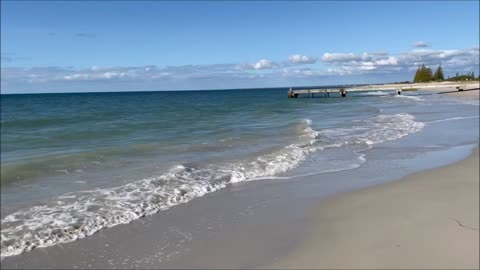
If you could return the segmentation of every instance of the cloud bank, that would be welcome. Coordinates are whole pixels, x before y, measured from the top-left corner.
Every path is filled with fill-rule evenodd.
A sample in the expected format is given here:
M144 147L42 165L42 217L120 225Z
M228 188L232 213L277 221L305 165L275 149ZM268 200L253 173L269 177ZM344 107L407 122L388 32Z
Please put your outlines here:
M400 54L392 55L384 51L357 53L324 52L320 57L311 57L299 54L290 55L285 61L274 61L267 59L263 59L250 63L239 63L203 65L161 66L152 65L144 66L94 66L87 68L59 67L40 67L28 68L10 67L1 69L2 85L2 93L25 91L40 88L48 90L56 85L64 89L74 85L80 91L96 91L96 86L104 85L106 90L114 86L125 87L129 85L136 90L141 84L143 90L162 90L227 88L268 86L272 84L281 85L325 83L323 79L337 76L335 80L329 80L335 83L344 83L342 76L357 76L357 78L366 78L374 74L378 78L388 78L384 75L402 74L404 79L410 80L411 75L419 64L424 64L434 67L441 64L445 72L478 71L479 61L479 47L451 50L438 50L418 48ZM3 59L11 55L2 55L3 61L14 60L9 58Z
M312 64L316 62L318 60L315 58L306 56L298 54L293 55L289 56L288 60L290 63L297 64Z
M431 66L441 65L447 71L454 71L473 70L478 68L479 62L479 47L464 49L448 50L416 49L394 56L384 52L366 52L360 55L349 53L326 53L320 58L323 62L329 64L328 72L344 75L345 74L352 74L375 73L379 74L397 72L404 70L408 71L415 70L418 65L424 64Z

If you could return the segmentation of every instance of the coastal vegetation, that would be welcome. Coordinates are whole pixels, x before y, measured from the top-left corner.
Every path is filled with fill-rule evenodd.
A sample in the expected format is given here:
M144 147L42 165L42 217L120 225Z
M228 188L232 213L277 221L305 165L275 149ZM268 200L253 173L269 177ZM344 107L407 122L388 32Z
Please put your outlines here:
M443 72L440 65L435 72L435 74L433 74L431 69L423 64L417 69L413 81L415 83L423 82L438 81L436 80L441 81L444 79Z
M472 73L463 74L459 75L457 72L456 75L453 77L449 77L448 76L447 81L466 81L475 80L479 80L479 77L475 78L474 76L474 72L470 72Z
M436 70L434 74L431 69L431 68L426 66L423 64L419 66L415 74L413 81L414 83L429 82L435 81L438 82L443 81L445 80L442 67L439 65ZM466 74L463 74L459 75L457 71L456 76L447 78L446 81L464 81L479 80L479 78L475 78L474 73L475 72L470 72Z

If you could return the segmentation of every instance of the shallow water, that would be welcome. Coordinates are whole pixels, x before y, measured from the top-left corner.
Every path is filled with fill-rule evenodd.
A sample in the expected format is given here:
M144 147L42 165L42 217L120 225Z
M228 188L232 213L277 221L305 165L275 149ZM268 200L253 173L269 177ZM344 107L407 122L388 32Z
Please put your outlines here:
M478 105L461 103L443 96L419 92L406 94L402 96L390 95L388 91L348 98L286 99L286 89L177 92L26 95L2 96L2 256L14 255L37 247L48 246L85 237L101 229L128 222L217 190L236 182L267 179L286 179L298 176L356 169L367 164L381 167L379 156L389 155L381 149L387 142L397 152L395 157L404 156L406 160L412 160L427 153L478 142Z

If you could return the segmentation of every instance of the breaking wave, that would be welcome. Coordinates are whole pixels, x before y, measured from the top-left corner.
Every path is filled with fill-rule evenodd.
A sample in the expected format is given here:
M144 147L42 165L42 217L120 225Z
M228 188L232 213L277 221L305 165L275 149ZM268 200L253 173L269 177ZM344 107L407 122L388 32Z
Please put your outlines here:
M394 115L381 115L371 118L354 121L350 127L329 129L317 131L312 128L312 120L306 119L300 125L302 132L298 136L299 143L291 144L277 151L252 158L229 163L210 164L202 167L189 166L184 164L175 166L162 175L136 181L119 187L67 193L55 198L44 204L12 213L1 220L1 257L16 255L37 247L45 247L76 240L93 234L99 230L126 223L191 200L223 188L232 183L263 179L283 173L298 166L313 152L332 147L341 147L368 148L383 141L395 140L423 129L423 123L416 122L411 114L396 114ZM346 164L347 168L359 167Z
M374 91L370 92L363 93L363 95L381 96L385 95L389 95L393 94L388 92L382 91L375 91L373 92Z

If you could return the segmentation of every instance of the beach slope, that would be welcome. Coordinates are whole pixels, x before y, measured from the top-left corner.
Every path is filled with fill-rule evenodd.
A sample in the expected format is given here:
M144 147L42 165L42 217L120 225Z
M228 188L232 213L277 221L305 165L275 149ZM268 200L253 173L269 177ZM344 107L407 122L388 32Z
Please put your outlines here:
M402 180L341 195L322 201L314 211L314 221L303 245L286 257L279 259L271 268L393 268L397 269L412 268L479 269L479 153L477 148L469 158L451 165L411 175Z

